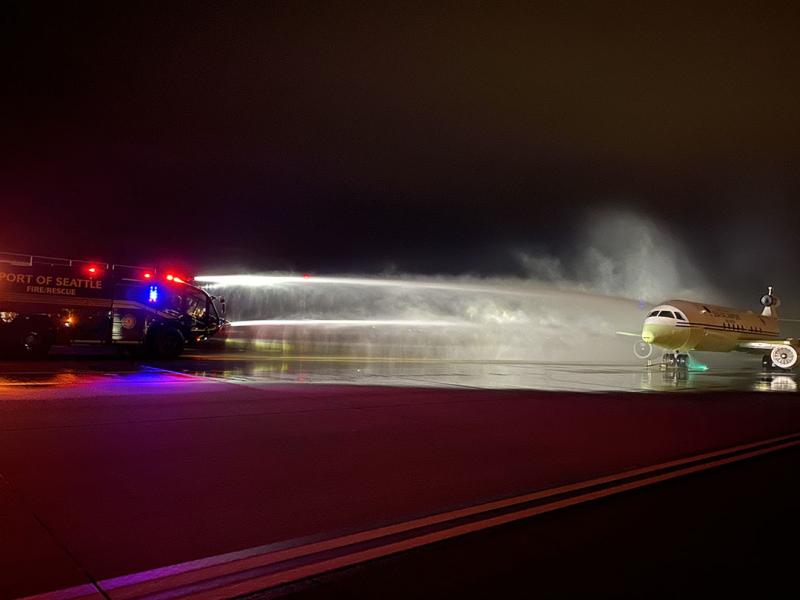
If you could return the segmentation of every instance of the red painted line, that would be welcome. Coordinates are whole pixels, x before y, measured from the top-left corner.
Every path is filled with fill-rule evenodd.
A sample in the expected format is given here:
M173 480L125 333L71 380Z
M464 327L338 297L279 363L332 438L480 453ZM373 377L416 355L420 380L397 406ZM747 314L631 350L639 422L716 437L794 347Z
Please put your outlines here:
M31 596L27 596L17 600L106 600L105 596L103 596L93 584L84 584L55 591Z
M167 593L172 598L190 598L200 600L221 599L274 587L329 571L541 514L776 451L800 445L800 432L793 434L693 456L572 484L452 511L335 538L307 543L303 540L290 541L206 558L98 582L98 586L113 600L129 600ZM448 522L483 514L557 496L572 493L576 495L534 506L447 527ZM389 541L366 549L346 548L431 526L444 526L439 530L411 536L399 541ZM284 562L288 565L269 574L246 577L246 571L277 565ZM341 555L313 560L313 554L343 551ZM242 581L227 582L238 575L245 577ZM51 600L49 596L42 595L35 600ZM295 563L304 559L311 561L301 565ZM609 486L599 490L590 489L598 486Z
M223 600L236 596L268 589L368 561L497 526L627 491L682 476L794 446L800 445L799 440L774 447L693 467L595 492L476 522L358 552L247 580L210 589L187 590L187 593L176 596L182 599L201 600Z

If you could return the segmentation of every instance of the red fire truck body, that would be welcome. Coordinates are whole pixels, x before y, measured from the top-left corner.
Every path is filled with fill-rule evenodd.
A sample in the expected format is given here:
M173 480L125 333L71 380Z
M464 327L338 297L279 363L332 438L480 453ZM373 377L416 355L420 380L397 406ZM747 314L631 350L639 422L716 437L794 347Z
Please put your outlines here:
M200 343L218 331L224 322L217 310L214 299L203 290L184 281L173 273L160 274L154 269L38 256L0 253L0 345L38 356L45 355L52 345L103 344L144 348L153 355L166 358L179 355L185 346Z

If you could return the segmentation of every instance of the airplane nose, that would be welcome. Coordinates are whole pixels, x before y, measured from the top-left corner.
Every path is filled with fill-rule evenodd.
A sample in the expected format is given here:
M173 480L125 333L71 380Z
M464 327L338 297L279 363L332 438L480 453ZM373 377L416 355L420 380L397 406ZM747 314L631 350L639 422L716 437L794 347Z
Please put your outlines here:
M642 333L642 340L647 343L651 344L655 342L656 336L654 332L650 328L644 327Z

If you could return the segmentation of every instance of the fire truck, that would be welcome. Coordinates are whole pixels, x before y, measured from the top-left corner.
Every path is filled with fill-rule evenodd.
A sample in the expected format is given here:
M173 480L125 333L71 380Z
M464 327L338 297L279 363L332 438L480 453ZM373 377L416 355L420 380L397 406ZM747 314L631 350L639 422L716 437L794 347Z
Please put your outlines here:
M17 350L32 357L44 357L53 345L110 345L142 350L152 357L173 358L181 354L185 347L199 344L220 330L224 323L224 300L218 300L171 271L162 273L152 268L100 263L89 261L7 253L0 253L0 345L8 350Z

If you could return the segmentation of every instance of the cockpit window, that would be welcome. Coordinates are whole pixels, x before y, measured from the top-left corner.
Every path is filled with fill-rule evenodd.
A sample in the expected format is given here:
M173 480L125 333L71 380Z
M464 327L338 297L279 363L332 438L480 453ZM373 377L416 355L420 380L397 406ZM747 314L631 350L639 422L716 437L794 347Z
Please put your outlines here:
M659 312L660 311L653 311L647 316L651 317L655 317L658 316Z
M678 320L687 321L686 317L681 313L676 311L675 314Z
M663 310L659 312L658 316L662 317L666 317L674 319L674 314L670 311Z

